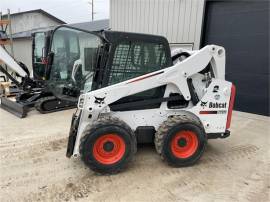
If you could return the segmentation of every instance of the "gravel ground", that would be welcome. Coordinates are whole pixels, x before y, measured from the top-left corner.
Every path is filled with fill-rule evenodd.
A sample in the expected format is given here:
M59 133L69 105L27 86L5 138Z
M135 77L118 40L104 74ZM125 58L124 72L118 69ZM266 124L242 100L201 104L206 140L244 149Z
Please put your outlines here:
M205 153L199 163L192 167L182 168L172 168L165 164L155 152L154 146L147 146L139 147L136 156L125 171L116 175L104 176L93 173L78 159L69 159L65 157L66 147L71 117L74 110L42 115L32 111L26 119L20 119L0 109L0 152L0 178L0 201L121 201L208 201L269 201L270 186L269 181L269 170L270 166L269 153L270 119L267 117L238 112L234 112L230 138L222 140L210 140Z

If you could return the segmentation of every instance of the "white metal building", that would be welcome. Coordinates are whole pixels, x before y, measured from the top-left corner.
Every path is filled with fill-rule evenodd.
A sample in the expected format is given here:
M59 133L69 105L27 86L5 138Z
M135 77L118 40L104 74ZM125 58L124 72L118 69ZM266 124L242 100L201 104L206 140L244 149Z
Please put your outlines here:
M13 40L13 44L14 56L18 61L22 61L30 70L32 73L32 43L31 34L34 32L41 31L50 27L52 27L66 23L41 9L36 9L38 10L33 10L10 14ZM10 46L7 44L7 51L11 52ZM4 16L4 18L6 17L8 16Z
M184 47L190 49L197 49L208 44L215 44L224 46L226 50L226 79L234 82L237 88L236 106L236 110L251 112L270 116L270 83L269 79L270 75L269 54L269 38L270 0L110 0L110 26L113 30L135 32L140 32L161 35L166 37L172 47Z
M166 36L172 47L177 46L185 47L191 49L199 49L202 23L202 18L204 7L204 0L110 0L110 25L113 30L148 33Z

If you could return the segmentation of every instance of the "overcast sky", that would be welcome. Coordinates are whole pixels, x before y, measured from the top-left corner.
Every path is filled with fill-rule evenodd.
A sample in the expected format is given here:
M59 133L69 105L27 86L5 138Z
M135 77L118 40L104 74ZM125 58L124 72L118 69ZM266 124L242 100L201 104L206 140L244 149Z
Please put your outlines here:
M91 6L88 2L92 0L0 0L0 10L4 14L6 13L8 8L11 10L11 14L20 11L26 11L36 9L42 9L62 20L68 23L73 23L89 21L91 20ZM94 16L95 20L109 18L109 0L94 0L94 12L97 12Z

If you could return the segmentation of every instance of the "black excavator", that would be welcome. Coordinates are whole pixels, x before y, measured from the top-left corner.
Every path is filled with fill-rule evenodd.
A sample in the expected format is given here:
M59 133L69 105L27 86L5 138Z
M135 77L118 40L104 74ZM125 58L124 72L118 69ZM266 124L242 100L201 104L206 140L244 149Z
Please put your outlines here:
M4 73L16 87L16 93L15 100L5 96L1 97L0 107L12 113L21 118L25 118L30 110L35 109L41 113L47 113L59 111L76 107L78 98L82 92L81 87L93 76L93 72L91 71L96 63L97 56L102 48L98 49L91 46L91 31L100 32L109 27L107 20L101 20L92 22L91 26L81 29L80 24L62 25L40 32L32 33L32 56L33 76L31 77L28 68L22 63L17 61L12 57L0 45L0 60L5 65L0 66L0 72ZM69 96L63 97L58 96L59 92L55 88L55 83L65 86L64 89ZM11 69L16 75L10 73L7 69ZM92 72L85 75L88 72Z
M96 53L95 50L89 49L82 50L80 39L78 32L84 37L87 36L87 30L79 30L71 26L65 26L65 29L60 26L53 29L42 32L37 32L32 34L32 55L33 77L31 77L28 68L22 63L15 60L5 49L0 46L0 61L2 61L4 65L0 65L0 70L11 82L16 87L15 92L15 99L5 96L1 96L1 108L12 113L21 118L26 117L28 112L33 108L42 113L47 113L59 111L72 108L76 106L80 91L76 90L72 92L72 100L63 98L56 97L54 94L55 89L50 88L55 81L66 83L73 82L82 83L84 78L78 78L73 76L72 68L81 68L79 56L83 50L88 57L84 57L85 60L93 58ZM55 70L54 72L50 72L51 66L53 66ZM87 66L91 65L91 61L87 61ZM15 75L10 73L8 69L17 74Z
M15 97L0 96L1 101L0 106L4 110L8 111L21 118L25 118L30 110L35 109L41 113L47 113L59 111L76 107L78 98L81 92L80 87L94 74L92 73L82 76L82 73L90 71L96 63L96 59L98 52L97 48L91 47L90 36L89 31L101 32L109 27L106 20L101 20L92 22L91 26L81 29L79 25L67 25L59 26L40 32L32 33L32 56L33 76L31 76L27 67L22 63L15 60L5 49L0 46L0 60L2 64L0 62L0 71L11 81L12 85L17 87L12 89L15 93ZM54 87L56 83L65 86L66 93L72 96L61 97L57 96L58 92ZM14 73L15 75L10 73L10 69Z
M34 108L41 113L48 113L76 107L76 102L65 100L60 99L54 96L52 92L47 87L49 81L47 76L45 76L48 63L48 53L51 41L51 35L54 30L50 30L45 32L39 32L32 34L32 55L33 77L31 77L28 68L22 63L17 61L11 56L8 53L4 48L0 47L0 60L6 65L0 65L0 71L11 81L12 85L16 87L14 91L14 87L13 88L13 92L15 91L15 99L10 97L4 96L1 97L1 108L12 113L17 116L21 118L26 117L29 111ZM11 74L7 69L11 69L15 74Z

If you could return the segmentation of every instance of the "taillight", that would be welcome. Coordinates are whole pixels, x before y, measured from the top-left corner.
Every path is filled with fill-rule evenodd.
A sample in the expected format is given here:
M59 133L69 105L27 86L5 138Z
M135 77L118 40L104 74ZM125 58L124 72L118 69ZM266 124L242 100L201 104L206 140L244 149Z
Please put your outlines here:
M231 121L232 115L232 113L234 105L235 98L236 88L234 84L232 84L231 89L231 93L228 112L227 118L226 129L230 128Z

